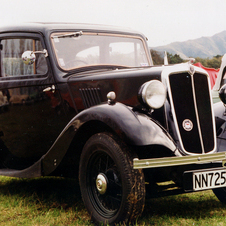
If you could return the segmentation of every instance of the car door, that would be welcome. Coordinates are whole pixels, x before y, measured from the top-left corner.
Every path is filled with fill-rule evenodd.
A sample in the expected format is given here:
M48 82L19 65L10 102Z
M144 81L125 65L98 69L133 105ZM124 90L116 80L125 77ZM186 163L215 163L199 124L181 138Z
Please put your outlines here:
M68 121L64 111L61 109L62 103L61 98L57 90L50 64L49 59L41 52L45 49L45 45L41 35L37 34L23 33L12 33L0 35L1 61L0 94L0 134L1 138L0 143L0 168L23 169L31 165L47 152ZM28 50L33 51L40 51L36 55L36 59L34 64L28 65L24 64L21 56L23 52Z

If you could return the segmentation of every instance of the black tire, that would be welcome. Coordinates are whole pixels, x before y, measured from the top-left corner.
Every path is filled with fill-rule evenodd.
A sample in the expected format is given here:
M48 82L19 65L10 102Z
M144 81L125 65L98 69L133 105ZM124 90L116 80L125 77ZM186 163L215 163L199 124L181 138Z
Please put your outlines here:
M84 203L93 221L103 224L113 225L120 222L125 224L134 222L143 211L145 200L145 184L143 172L142 170L133 170L133 160L134 156L124 144L110 134L106 133L100 133L92 136L86 143L83 149L80 161L79 172L79 179L81 192ZM102 184L107 184L106 189Z
M226 187L221 187L223 188L219 188L213 189L213 192L219 200L220 201L224 204L226 204Z

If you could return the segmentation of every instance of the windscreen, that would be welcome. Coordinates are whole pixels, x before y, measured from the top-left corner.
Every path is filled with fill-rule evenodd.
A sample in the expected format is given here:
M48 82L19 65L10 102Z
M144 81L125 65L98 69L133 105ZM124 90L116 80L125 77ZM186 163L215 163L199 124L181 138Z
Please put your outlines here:
M80 32L79 34L70 32L63 33L54 33L51 37L55 52L58 63L61 68L65 70L70 70L75 68L91 66L96 65L112 65L130 67L143 67L150 66L150 60L145 47L145 42L139 37L121 35L111 34L89 33L84 33Z

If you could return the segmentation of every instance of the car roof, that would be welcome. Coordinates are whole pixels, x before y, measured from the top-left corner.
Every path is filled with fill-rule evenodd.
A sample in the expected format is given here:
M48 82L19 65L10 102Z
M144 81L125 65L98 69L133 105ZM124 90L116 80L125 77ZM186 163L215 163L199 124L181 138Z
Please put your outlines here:
M67 23L49 22L51 23L43 22L33 22L31 23L23 23L4 26L0 26L0 33L11 32L36 32L45 34L53 31L68 30L74 30L91 31L89 30L96 31L110 33L126 33L136 35L144 36L142 33L135 31L129 28L120 27L105 25L95 24L71 23Z

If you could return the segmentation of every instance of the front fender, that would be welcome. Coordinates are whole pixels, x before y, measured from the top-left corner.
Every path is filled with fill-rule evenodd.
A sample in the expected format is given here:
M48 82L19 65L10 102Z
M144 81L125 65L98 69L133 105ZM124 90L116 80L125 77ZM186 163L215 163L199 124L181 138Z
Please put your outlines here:
M132 145L142 146L155 144L164 146L175 152L176 146L173 140L163 127L162 127L149 117L147 115L135 112L130 108L125 105L120 103L117 103L113 105L104 104L93 107L86 110L77 115L72 122L76 132L84 123L92 120L96 120L102 122L108 126L117 133L119 137L124 140L127 144Z
M42 158L43 174L48 175L57 168L67 151L74 137L85 124L94 121L98 121L103 123L109 127L126 143L130 145L142 146L151 145L160 145L164 146L169 149L173 152L175 152L177 148L173 140L163 127L159 125L153 120L144 114L137 113L133 112L130 108L125 105L120 103L117 103L113 105L104 104L95 106L87 109L81 112L74 117L68 124L59 136L51 148Z

